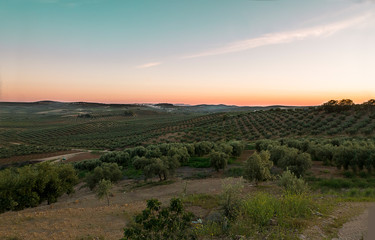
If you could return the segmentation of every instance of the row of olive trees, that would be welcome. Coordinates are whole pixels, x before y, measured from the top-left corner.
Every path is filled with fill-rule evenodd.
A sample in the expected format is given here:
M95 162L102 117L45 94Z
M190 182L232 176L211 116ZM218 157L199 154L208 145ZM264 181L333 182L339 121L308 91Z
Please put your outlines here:
M335 166L340 169L342 168L346 170L351 169L355 172L359 170L365 169L369 172L373 172L375 168L375 140L371 139L322 139L314 140L304 139L300 140L294 139L283 139L278 141L268 140L264 140L256 142L256 150L270 150L271 154L271 158L275 163L278 159L283 166L283 161L280 155L283 155L284 150L288 148L293 150L289 151L302 153L299 159L303 158L308 158L306 154L310 155L312 160L317 161L322 161L326 165ZM284 156L288 156L289 154L284 154Z
M296 148L296 142L290 142L294 144L291 146L289 146L286 141L261 140L256 142L256 151L269 151L270 155L270 159L276 166L281 168L284 170L288 169L294 173L295 175L300 176L304 175L307 170L312 167L312 162L311 155L307 152L300 150L305 148L304 142L299 144L300 149Z
M48 204L56 202L58 198L65 193L69 194L73 192L73 187L77 184L78 180L76 172L72 166L67 164L62 164L40 163L42 164L31 165L20 168L10 168L0 171L0 212L3 212L11 210L20 210L25 208L37 206L46 200Z
M210 158L211 166L217 170L225 168L230 157L236 157L240 155L244 148L244 144L239 141L221 142L217 143L206 141L188 144L178 143L151 145L145 147L141 146L133 148L128 148L122 151L107 153L97 160L91 160L75 163L74 167L79 170L94 171L94 173L99 171L104 163L113 163L126 169L131 168L142 171L146 180L155 176L158 176L160 180L165 180L174 174L176 169L182 165L187 165L190 157L197 156L207 156ZM88 181L90 188L94 188L95 186L101 179L94 177L94 174L89 174ZM91 180L95 178L95 182Z
M350 99L344 99L340 100L331 100L323 104L320 108L327 112L339 112L349 110L375 110L375 99L371 99L368 101L361 104L356 104Z

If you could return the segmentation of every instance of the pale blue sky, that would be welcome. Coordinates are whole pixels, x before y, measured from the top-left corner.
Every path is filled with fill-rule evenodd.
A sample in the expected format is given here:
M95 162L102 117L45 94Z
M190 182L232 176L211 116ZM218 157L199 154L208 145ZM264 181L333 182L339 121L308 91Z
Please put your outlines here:
M136 102L222 103L245 105L262 104L318 104L331 98L351 98L359 102L375 95L375 69L374 65L375 47L375 1L345 0L317 0L311 1L289 0L262 1L240 0L233 1L223 0L178 1L157 0L0 0L0 101L30 101L44 99L71 101Z

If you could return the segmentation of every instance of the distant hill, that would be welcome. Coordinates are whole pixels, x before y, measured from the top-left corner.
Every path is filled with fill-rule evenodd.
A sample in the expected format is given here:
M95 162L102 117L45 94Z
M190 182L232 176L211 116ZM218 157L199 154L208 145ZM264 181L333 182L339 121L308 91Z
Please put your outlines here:
M66 108L79 107L84 109L87 108L98 108L102 107L119 108L137 108L140 110L163 111L172 112L181 112L204 113L217 113L224 112L247 111L253 111L275 109L292 109L305 108L307 107L275 105L271 106L241 106L220 104L216 105L205 104L195 105L184 105L182 104L176 105L169 103L147 104L109 104L105 103L85 102L62 102L46 100L41 101L33 102L0 102L0 106L20 106L18 107L27 106L45 106L50 108L57 107L62 108L60 107Z

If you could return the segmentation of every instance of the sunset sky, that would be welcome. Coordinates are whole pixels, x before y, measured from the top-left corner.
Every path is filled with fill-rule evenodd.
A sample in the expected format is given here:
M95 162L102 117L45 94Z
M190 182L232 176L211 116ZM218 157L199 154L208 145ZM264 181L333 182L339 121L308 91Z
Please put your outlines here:
M0 0L0 101L36 101L41 100L101 102L110 103L154 103L163 102L193 104L271 105L275 104L296 105L317 105L332 99L351 98L358 104L375 97L375 0L234 0L76 0Z

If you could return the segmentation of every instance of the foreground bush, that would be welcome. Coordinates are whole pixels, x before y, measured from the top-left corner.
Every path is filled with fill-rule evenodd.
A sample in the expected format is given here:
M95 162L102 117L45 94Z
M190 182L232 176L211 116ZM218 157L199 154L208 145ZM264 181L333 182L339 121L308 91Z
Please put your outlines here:
M306 194L285 194L280 197L273 196L267 193L258 193L254 196L250 196L248 199L244 200L241 212L241 217L234 224L242 224L241 221L245 221L255 229L261 232L266 230L270 226L278 226L282 228L295 228L294 221L299 218L306 218L312 216L312 210L316 209L316 205L310 195Z
M223 180L222 185L222 192L220 196L220 204L224 213L224 216L231 220L235 219L237 217L238 213L241 203L241 194L244 187L244 185L242 177L238 179L230 178Z
M192 224L193 214L185 211L181 199L175 198L171 199L169 207L165 208L161 208L161 203L155 199L147 200L147 208L140 214L135 217L135 222L128 228L124 228L124 236L123 240L153 240L158 239L162 240L189 239L196 239L194 232L192 230Z

